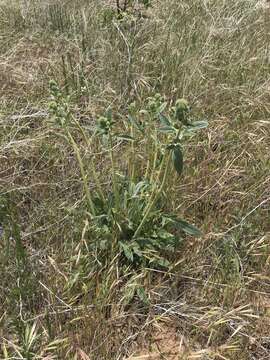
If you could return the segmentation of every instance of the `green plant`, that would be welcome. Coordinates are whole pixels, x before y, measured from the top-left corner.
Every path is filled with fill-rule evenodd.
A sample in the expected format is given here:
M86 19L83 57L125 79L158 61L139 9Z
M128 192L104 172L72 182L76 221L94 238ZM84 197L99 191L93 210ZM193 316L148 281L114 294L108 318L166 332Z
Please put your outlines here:
M73 116L69 108L70 97L63 94L60 90L57 84L53 80L50 83L50 88L52 100L50 103L50 110L54 116L55 124L56 126L61 128L64 133L62 134L66 140L70 143L73 149L77 159L79 166L86 198L87 202L90 211L94 216L95 212L95 208L93 202L93 198L90 192L88 184L88 175L83 162L80 150L70 130L70 126L75 124L77 128L85 140L88 147L91 145L91 141L79 123ZM103 192L95 170L96 169L91 158L90 162L91 174L94 178L96 186L97 185L100 197L104 198Z
M122 5L120 0L116 0L116 8L119 15L125 13L129 8L133 8L135 5L136 1L132 0L124 0L122 3ZM140 0L136 3L142 4L145 8L149 8L151 5L151 0Z
M165 201L169 179L172 175L172 163L177 174L181 175L183 168L183 143L197 131L208 126L206 121L192 121L187 101L183 99L177 100L174 106L170 107L159 94L149 99L146 108L137 112L134 104L130 106L127 120L123 120L123 126L129 131L124 133L119 132L121 128L113 117L111 109L97 120L96 129L91 139L100 140L100 145L104 154L109 154L108 170L111 174L112 185L106 191L102 189L96 173L94 159L91 158L90 166L85 165L71 130L73 125L77 127L87 145L91 149L91 143L85 131L73 116L69 107L70 99L63 94L55 82L51 82L50 87L53 100L50 107L56 122L64 131L64 137L71 145L78 161L90 219L89 233L96 239L90 243L94 252L98 251L99 259L106 262L117 254L126 263L133 266L168 267L170 263L167 255L178 247L183 239L183 233L195 236L200 236L199 230L184 220L170 213ZM128 169L125 175L119 169L119 152L116 145L121 146L128 155ZM141 146L145 146L149 155L146 168L140 165L136 156ZM94 183L95 193L90 193L88 180L90 173Z
M19 341L20 339L19 345L15 345L13 346L16 354L17 355L19 359L23 359L27 360L36 359L36 354L37 350L36 347L39 337L38 331L36 322L31 326L28 324L24 324L21 334L19 334L20 337Z

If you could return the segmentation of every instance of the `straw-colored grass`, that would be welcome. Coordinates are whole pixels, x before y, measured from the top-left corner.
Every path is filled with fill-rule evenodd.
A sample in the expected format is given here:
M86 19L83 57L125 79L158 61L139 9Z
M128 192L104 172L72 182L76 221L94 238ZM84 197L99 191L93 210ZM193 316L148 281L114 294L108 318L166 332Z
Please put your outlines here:
M149 10L137 5L131 19L117 20L113 1L13 1L0 1L0 202L0 217L7 201L9 227L0 232L0 359L80 359L84 360L149 359L212 359L245 360L270 358L270 254L269 250L270 232L270 115L270 9L267 1L221 0L153 0ZM126 116L129 103L135 100L138 108L144 108L147 97L160 92L170 104L182 97L187 98L195 115L208 120L209 127L184 147L185 159L184 173L181 178L171 177L166 201L171 210L195 223L204 233L200 238L188 238L175 255L169 271L144 269L130 280L128 268L121 276L113 265L102 268L98 272L93 270L93 254L88 254L84 245L92 239L87 232L88 220L83 210L84 194L77 160L72 149L51 124L49 82L53 79L70 94L72 112L85 131L90 133L96 118L110 107L119 118ZM105 189L110 185L106 161L95 147L90 154L84 142L78 139L77 145L86 165L94 157L100 182ZM147 306L137 297L127 305L125 300L130 289L137 283L143 284L148 297ZM119 149L119 164L125 154ZM140 161L147 157L142 148Z

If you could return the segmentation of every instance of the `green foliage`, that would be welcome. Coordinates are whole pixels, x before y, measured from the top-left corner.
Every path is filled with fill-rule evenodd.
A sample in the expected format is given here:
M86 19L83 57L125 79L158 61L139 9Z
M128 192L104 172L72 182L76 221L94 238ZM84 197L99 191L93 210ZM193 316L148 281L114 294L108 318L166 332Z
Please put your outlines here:
M108 171L111 175L111 186L105 191L101 189L99 184L94 184L95 192L89 193L88 173L95 173L95 166L94 161L89 169L83 162L71 130L74 124L79 128L86 142L88 142L88 136L73 116L70 109L70 99L63 94L55 82L50 82L50 88L52 99L50 107L55 123L64 130L65 138L71 145L76 153L79 164L88 206L90 220L89 233L93 238L89 247L93 252L98 254L99 263L106 263L118 253L121 263L137 268L141 267L166 268L170 266L169 258L182 242L184 234L199 236L200 232L193 226L169 213L165 201L168 183L172 174L171 165L172 163L177 175L181 175L183 168L183 144L195 131L207 126L207 122L195 122L190 115L190 110L186 100L177 100L174 107L170 107L160 94L148 99L145 109L136 110L136 105L131 103L128 116L123 118L121 127L110 109L96 120L94 138L104 154L109 154L109 166ZM123 147L128 155L128 169L126 175L119 170L117 143ZM139 166L137 155L141 146L146 146L149 152L146 169ZM118 132L123 126L128 132Z
M140 1L132 0L122 0L124 1L119 0L115 0L116 2L116 8L119 14L120 13L126 12L129 10L133 9L138 3L147 9L148 8L151 6L151 0L138 0Z

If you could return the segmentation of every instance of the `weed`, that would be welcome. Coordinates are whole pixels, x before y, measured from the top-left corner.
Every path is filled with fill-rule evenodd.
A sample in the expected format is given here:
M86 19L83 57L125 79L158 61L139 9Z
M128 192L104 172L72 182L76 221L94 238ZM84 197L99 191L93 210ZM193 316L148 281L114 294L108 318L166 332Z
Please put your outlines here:
M140 118L134 118L130 113L128 117L130 134L120 134L115 131L115 122L111 111L98 119L95 134L102 137L102 144L107 144L102 152L109 152L112 184L112 189L108 189L106 195L100 185L93 160L91 160L89 172L85 167L77 144L71 132L72 123L77 127L87 144L91 146L90 139L72 115L69 109L69 99L65 97L55 82L51 82L50 86L52 97L50 107L56 123L64 132L65 139L71 144L78 161L90 218L89 232L96 237L94 253L110 254L111 259L117 255L125 258L127 262L136 266L154 266L168 267L170 264L162 254L166 252L174 252L182 240L179 230L190 235L198 236L200 232L192 225L172 214L166 213L166 208L163 204L163 199L166 195L168 179L172 162L177 173L181 175L183 167L183 156L182 145L185 139L191 137L194 132L208 125L203 121L191 121L188 104L185 100L178 100L172 108L167 110L167 114L165 115L167 104L160 95L148 99L147 109L139 111L140 116L144 116L144 126ZM131 153L127 175L120 174L116 163L117 155L114 149L117 140L123 140L130 144L131 151L126 144L125 151ZM149 159L145 173L140 173L136 166L137 161L136 156L137 150L143 142L147 148L154 147L153 162ZM88 172L94 181L94 187L98 190L97 194L90 193L88 181ZM163 154L160 163L157 167L156 162L159 153ZM105 264L108 261L105 255Z

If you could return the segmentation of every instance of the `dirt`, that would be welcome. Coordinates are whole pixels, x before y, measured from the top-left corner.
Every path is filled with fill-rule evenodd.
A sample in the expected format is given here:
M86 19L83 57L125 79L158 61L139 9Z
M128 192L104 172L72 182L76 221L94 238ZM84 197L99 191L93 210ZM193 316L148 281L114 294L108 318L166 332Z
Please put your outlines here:
M155 330L151 340L149 344L141 350L134 354L125 360L178 360L182 358L181 355L184 355L185 352L184 337L177 333L176 329L171 328L167 325L166 327L158 328Z

